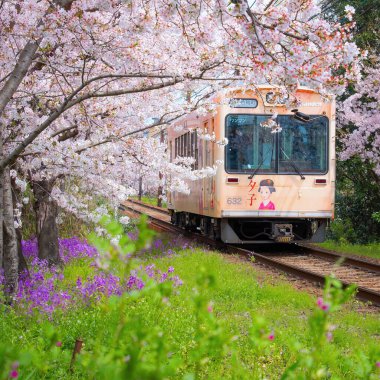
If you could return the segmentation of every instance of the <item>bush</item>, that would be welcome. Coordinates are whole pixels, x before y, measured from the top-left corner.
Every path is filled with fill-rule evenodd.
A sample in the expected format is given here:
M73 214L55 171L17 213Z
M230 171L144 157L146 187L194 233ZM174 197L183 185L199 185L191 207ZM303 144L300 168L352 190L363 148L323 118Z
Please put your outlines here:
M380 225L373 216L379 211L380 199L380 193L376 175L373 171L371 165L364 163L358 158L353 158L348 161L337 161L337 183L336 206L336 221L332 223L331 228L332 237L337 240L344 238L347 242L362 244L379 241L380 237Z

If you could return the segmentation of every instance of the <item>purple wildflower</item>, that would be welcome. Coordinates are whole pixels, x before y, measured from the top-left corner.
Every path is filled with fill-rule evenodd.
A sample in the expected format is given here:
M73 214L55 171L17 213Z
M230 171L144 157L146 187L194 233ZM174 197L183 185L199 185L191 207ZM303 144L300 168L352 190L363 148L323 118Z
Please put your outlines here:
M162 240L158 239L154 241L153 244L154 249L158 249L163 246L163 244Z
M330 305L329 304L324 302L323 298L319 297L317 300L317 304L320 309L324 311L328 311L330 307Z
M43 313L51 316L56 309L64 310L75 306L79 301L88 304L104 297L115 295L119 296L132 290L141 290L146 285L142 279L145 275L155 282L171 281L174 287L181 286L182 282L178 276L169 276L175 269L170 266L166 272L162 272L152 264L133 270L125 280L106 272L95 265L100 256L94 248L78 238L74 237L69 239L59 239L60 256L65 263L80 258L90 258L89 266L94 267L94 275L86 279L79 277L63 291L60 284L65 278L63 274L59 272L57 268L49 268L47 261L39 260L37 255L38 249L36 239L22 241L22 249L29 262L30 273L25 272L20 274L18 291L15 304L18 309L30 314L37 313ZM0 269L0 287L4 282L3 273ZM156 245L165 248L163 241L156 241ZM62 342L57 342L56 346L61 347Z
M19 366L19 362L17 361L16 361L12 363L12 368L13 370L17 370Z

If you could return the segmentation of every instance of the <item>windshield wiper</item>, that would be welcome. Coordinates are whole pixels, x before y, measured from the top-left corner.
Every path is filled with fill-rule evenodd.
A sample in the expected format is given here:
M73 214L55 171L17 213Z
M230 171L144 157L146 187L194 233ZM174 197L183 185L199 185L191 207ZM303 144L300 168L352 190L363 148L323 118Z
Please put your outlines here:
M269 152L269 148L268 151L263 156L263 157L258 166L248 178L248 179L252 179L260 169L264 162L267 155L265 155ZM271 157L273 156L274 144L274 136L273 134L272 140L272 144L270 150L271 148Z
M297 175L298 173L303 181L305 178L305 177L297 166L291 158L286 155L285 151L281 148L280 148L285 157L289 160L291 165L297 173Z

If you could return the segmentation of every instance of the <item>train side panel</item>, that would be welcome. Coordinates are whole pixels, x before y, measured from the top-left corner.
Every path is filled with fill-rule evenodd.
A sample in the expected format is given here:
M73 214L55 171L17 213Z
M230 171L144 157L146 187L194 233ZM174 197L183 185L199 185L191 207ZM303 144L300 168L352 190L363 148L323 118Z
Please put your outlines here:
M264 239L274 237L274 230L291 225L291 240L306 240L306 236L316 235L315 240L323 240L322 233L317 231L324 229L328 220L334 217L335 189L335 103L322 103L320 96L311 90L300 91L301 106L298 110L309 115L320 115L328 119L328 133L327 137L328 165L325 173L307 174L303 176L295 171L284 174L255 174L252 178L252 173L228 173L224 165L220 165L214 177L188 182L192 193L188 195L176 193L172 194L169 206L173 213L179 213L197 216L195 223L206 220L219 224L221 239L227 242L241 243L255 241L259 235L257 232L260 228L265 230ZM268 105L259 100L257 109L238 109L227 105L219 106L215 116L195 119L190 122L191 117L186 121L203 134L206 130L210 135L214 130L217 142L225 137L225 120L228 115L238 115L243 113L249 115L268 114ZM217 162L224 161L226 157L225 152L227 148L198 138L198 169L213 165ZM270 186L269 205L264 206L263 193L259 186L266 181ZM282 115L289 115L289 111L282 107L269 110ZM180 135L172 127L169 133L169 141Z

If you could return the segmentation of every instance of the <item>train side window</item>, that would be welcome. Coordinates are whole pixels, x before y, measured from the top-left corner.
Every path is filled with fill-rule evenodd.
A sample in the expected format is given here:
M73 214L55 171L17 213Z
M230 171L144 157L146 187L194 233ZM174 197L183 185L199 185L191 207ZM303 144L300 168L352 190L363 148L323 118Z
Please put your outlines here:
M209 166L209 141L207 140L202 140L203 142L203 163L202 167L206 167ZM204 124L204 132L205 134L209 134L210 133L209 128L209 124L210 123L206 122Z
M198 151L198 145L197 132L195 129L194 134L194 155L195 159L194 168L196 170L198 170L198 164L199 160Z
M190 136L190 156L193 157L194 157L194 135L191 131Z
M192 157L191 146L191 134L189 131L187 134L187 155L191 157Z
M215 164L214 163L214 158L215 144L211 143L210 150L210 156L211 154L210 160L211 165ZM211 134L213 134L215 133L215 129L214 118L212 118L211 121Z
M204 168L203 167L203 159L204 155L203 154L203 150L204 140L202 139L200 139L199 146L199 155L198 153L199 160L198 164L200 169Z
M194 134L192 130L190 133L190 156L194 158ZM192 168L194 171L195 165L195 163L192 164Z

